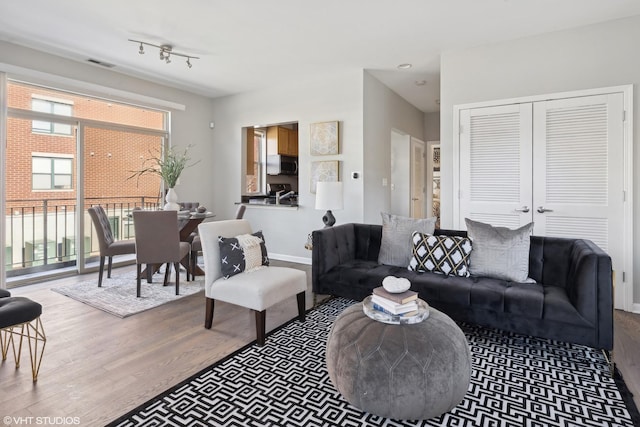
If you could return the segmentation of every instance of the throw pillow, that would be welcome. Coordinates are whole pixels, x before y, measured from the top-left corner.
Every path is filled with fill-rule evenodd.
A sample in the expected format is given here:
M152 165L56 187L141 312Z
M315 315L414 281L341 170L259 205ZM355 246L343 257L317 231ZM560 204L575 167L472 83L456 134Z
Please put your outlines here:
M476 276L484 276L517 282L531 282L528 278L530 238L533 222L514 230L504 227L497 227L465 218L468 236L471 240L473 245L469 266L470 274Z
M468 265L469 267L469 257L472 251L471 239L457 236L437 236L418 232L414 232L412 238L413 245L412 256L408 266L409 270L421 272L428 271L447 275L451 274L456 276L465 277L469 276Z
M218 239L220 249L221 267L221 275L226 279L237 274L247 271L251 271L261 267L269 265L269 261L263 235L261 231L255 232L257 233L240 235L232 238L226 238L219 236Z
M401 267L406 267L411 257L412 245L412 233L416 231L427 234L433 234L437 218L433 217L432 218L418 219L400 216L387 213L381 213L383 223L382 228L381 246L377 263Z

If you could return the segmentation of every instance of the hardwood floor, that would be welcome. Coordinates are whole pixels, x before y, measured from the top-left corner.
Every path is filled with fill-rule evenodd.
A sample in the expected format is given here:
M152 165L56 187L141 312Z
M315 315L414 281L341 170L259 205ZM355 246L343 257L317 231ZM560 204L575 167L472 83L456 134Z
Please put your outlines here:
M47 337L46 351L37 383L32 383L27 354L23 354L21 369L15 370L11 353L0 367L0 415L15 417L78 417L81 425L97 426L106 424L151 398L255 339L254 319L249 310L223 303L217 303L212 330L204 329L204 303L203 292L124 319L118 318L49 290L56 285L93 279L97 282L97 274L57 280L12 290L13 295L30 297L43 305L43 322ZM616 312L615 318L616 336L615 360L634 396L640 407L640 315ZM294 296L267 311L266 325L268 331L297 315L297 304ZM310 288L311 266L275 261L273 264L295 266L308 272L307 309L312 306L313 298Z

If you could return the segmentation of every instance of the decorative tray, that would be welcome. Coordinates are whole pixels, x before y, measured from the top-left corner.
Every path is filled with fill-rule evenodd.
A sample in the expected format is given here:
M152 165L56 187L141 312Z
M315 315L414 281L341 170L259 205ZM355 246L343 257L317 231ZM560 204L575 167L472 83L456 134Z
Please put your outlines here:
M429 317L429 305L423 300L419 299L417 300L418 306L417 312L412 315L392 315L375 309L370 295L363 300L363 312L369 317L374 320L389 324L413 324L421 322Z

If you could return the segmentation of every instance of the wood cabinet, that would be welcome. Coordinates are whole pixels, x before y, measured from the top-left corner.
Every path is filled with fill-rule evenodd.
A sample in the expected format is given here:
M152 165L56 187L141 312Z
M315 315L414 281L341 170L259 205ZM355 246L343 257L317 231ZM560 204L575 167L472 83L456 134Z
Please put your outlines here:
M293 156L298 156L298 131L279 126L267 127L267 154L271 155L275 154Z

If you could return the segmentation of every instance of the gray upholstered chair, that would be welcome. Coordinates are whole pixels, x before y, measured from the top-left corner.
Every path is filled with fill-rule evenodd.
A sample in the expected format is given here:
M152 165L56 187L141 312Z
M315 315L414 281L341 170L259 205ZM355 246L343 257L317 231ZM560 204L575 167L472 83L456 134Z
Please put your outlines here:
M196 269L197 259L200 252L202 252L202 247L200 235L195 235L191 242L191 254L190 258L191 264L192 280L195 280L195 275L193 274ZM245 211L246 210L246 206L242 204L239 204L235 214L235 219L242 219Z
M181 242L179 236L177 211L133 211L135 235L137 272L137 297L141 297L141 288L142 264L147 264L147 279L150 283L154 265L166 264L164 284L167 285L172 263L175 267L176 273L175 283L176 296L179 292L180 262L189 256L191 245L187 242ZM189 280L189 275L187 271L187 280Z
M11 293L9 291L4 289L0 289L0 298L9 297L11 296Z
M108 217L101 205L89 207L88 211L96 230L99 245L100 259L98 287L101 287L104 269L104 262L106 257L108 257L108 268L107 277L111 278L112 262L113 256L118 255L135 254L135 241L132 239L115 241L111 228Z
M265 339L265 325L266 309L288 298L296 296L298 308L298 319L304 322L305 314L305 295L307 287L307 279L304 271L293 268L270 266L234 275L226 279L222 276L219 241L219 237L234 237L238 235L252 233L250 223L245 220L228 220L203 223L199 224L199 232L202 244L205 268L205 289L206 305L205 328L210 329L212 325L215 300L221 301L251 309L255 314L256 332L258 345L264 345Z

